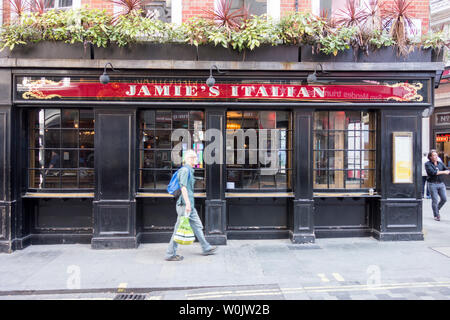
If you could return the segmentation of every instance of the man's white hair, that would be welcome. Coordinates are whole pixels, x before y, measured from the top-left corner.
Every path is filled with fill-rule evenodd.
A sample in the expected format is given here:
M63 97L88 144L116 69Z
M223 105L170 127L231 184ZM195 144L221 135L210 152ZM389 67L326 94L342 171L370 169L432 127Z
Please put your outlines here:
M186 151L184 155L185 157L185 159L192 157L197 157L197 155L195 151L191 149L190 149Z

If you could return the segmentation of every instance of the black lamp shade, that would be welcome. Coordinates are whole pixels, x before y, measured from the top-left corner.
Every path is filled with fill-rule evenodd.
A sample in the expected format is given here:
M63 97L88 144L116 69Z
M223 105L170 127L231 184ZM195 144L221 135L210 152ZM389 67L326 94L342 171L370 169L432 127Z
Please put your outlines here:
M215 80L211 75L206 81L207 86L210 87L214 86L215 82Z
M314 73L307 76L307 83L312 83L317 81L317 77L315 71Z
M109 74L108 76L106 73L103 73L100 77L99 79L100 83L104 84L108 84L110 80Z

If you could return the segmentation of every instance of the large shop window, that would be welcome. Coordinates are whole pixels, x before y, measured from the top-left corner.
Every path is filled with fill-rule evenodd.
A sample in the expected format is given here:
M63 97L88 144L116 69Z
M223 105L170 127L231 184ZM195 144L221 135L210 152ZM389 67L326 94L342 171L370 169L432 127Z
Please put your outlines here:
M85 109L48 109L37 109L29 111L28 115L29 123L29 141L28 145L29 155L29 189L94 189L94 115L93 110Z
M140 188L146 190L162 191L166 192L167 185L169 184L172 174L181 166L172 159L172 149L182 142L181 148L182 153L188 149L192 149L197 152L198 162L194 168L196 177L195 189L199 191L205 190L205 173L203 156L204 150L204 111L183 111L147 110L141 112L139 117L140 127L139 168L140 166L139 181ZM190 143L183 140L172 141L172 132L177 129L186 129L189 133L190 139ZM183 153L179 156L183 157Z
M292 189L291 183L292 171L292 134L291 113L284 111L229 111L227 115L226 153L227 173L227 191L258 190L265 190L288 191Z
M347 111L321 111L315 113L314 120L314 189L360 189L375 188L375 158L376 154L375 143L375 114L369 112Z

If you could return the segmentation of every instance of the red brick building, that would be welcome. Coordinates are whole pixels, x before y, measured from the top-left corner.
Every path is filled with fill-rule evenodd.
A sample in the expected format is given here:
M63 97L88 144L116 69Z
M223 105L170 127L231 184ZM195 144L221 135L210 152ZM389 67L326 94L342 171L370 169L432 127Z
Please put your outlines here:
M288 12L295 11L312 12L316 14L323 12L332 12L332 14L339 14L340 10L344 8L347 0L242 0L233 0L233 7L237 8L243 5L250 8L250 13L260 14L266 13L276 19ZM157 15L167 21L176 23L180 23L194 16L200 16L205 14L205 10L210 10L214 8L220 0L170 0L160 1L144 0L146 9L158 11ZM91 8L105 9L113 13L121 10L119 5L115 4L109 0L47 0L47 7L52 8L78 8L85 5ZM410 11L413 17L417 30L423 33L427 32L429 27L430 13L430 0L412 0L410 7ZM14 15L11 3L20 3L20 0L1 0L0 3L3 9L3 13L0 22L6 22L10 20L11 12ZM387 6L392 5L393 0L383 0L382 3ZM373 0L359 0L363 6L368 4ZM25 4L31 1L22 0Z

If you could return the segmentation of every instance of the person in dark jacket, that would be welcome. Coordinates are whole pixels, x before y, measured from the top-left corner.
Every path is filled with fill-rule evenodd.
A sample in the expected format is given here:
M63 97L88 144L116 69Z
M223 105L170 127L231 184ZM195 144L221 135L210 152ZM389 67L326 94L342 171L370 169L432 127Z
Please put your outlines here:
M442 180L441 175L447 174L446 175L450 174L449 170L443 163L438 160L438 155L435 150L431 150L428 155L429 161L425 163L425 167L428 177L428 184L432 200L432 208L435 221L440 221L440 216L439 211L446 202L447 201L446 192L446 187ZM439 202L438 196L441 198Z

